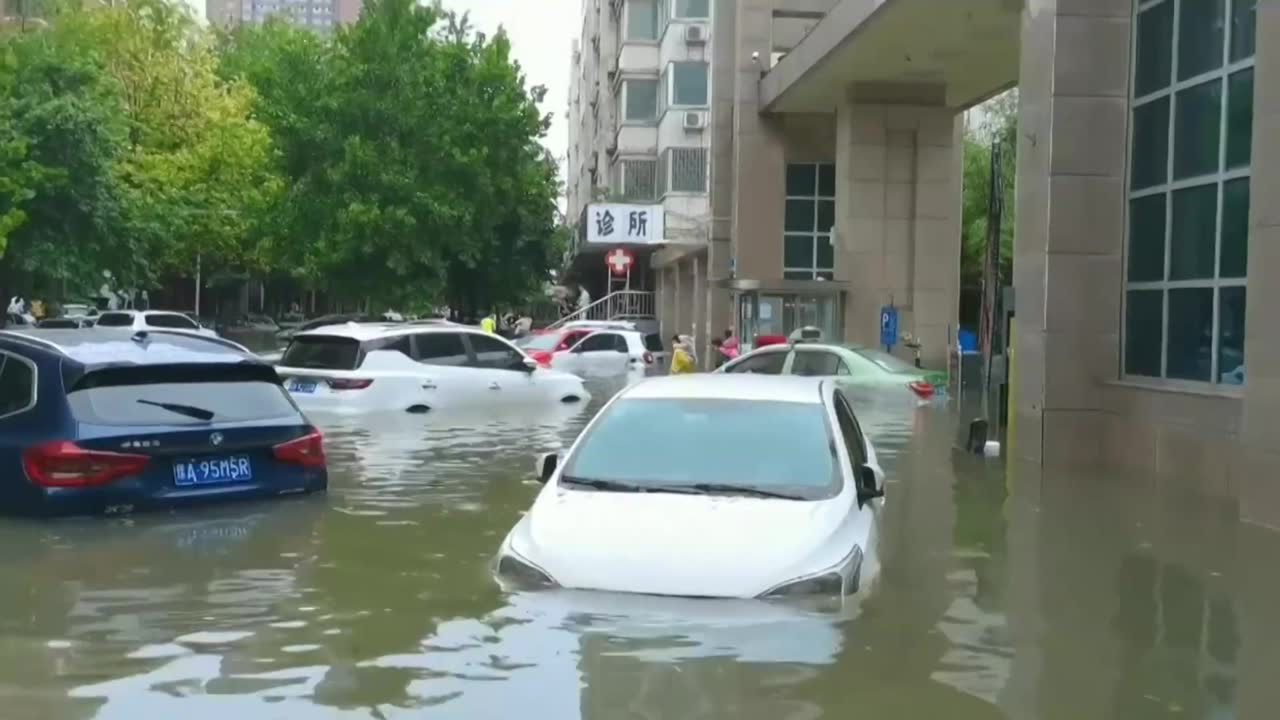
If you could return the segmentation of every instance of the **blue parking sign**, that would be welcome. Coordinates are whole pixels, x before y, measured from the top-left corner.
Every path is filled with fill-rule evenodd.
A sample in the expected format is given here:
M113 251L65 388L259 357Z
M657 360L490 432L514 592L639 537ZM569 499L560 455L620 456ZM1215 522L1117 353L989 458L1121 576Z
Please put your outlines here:
M884 306L881 310L880 317L881 339L881 344L885 347L886 351L891 351L897 342L899 333L899 318L897 309L893 306Z

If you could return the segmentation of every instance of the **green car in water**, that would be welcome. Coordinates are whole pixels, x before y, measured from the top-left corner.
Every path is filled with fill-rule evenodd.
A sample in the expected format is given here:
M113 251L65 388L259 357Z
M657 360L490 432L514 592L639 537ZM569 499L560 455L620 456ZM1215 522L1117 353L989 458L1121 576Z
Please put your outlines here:
M843 345L800 341L787 344L764 346L733 360L716 370L725 373L748 373L831 378L843 384L864 387L897 387L909 389L918 399L927 400L933 398L947 383L947 373L922 369L880 350L848 344Z

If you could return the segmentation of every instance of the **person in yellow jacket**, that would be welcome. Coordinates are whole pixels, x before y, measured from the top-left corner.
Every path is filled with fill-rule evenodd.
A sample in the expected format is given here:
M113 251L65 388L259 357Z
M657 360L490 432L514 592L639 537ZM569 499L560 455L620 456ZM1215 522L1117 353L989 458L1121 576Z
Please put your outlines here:
M483 318L480 324L482 330L487 333L492 334L496 334L497 323L496 318L492 313Z
M695 372L696 368L696 363L688 344L678 334L672 338L673 346L673 350L670 374L674 375L679 374L687 374Z

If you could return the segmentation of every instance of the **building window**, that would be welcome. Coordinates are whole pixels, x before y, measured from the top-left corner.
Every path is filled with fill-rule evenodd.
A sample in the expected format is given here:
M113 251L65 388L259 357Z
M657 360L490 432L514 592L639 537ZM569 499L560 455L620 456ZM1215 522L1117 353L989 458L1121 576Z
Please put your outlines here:
M656 187L657 163L656 159L625 159L614 162L612 174L613 191L619 200L630 202L653 202L656 198Z
M785 279L817 279L834 280L834 249L830 235L835 224L835 165L827 163L787 164L785 181L786 195L784 222L783 265Z
M685 193L707 193L708 153L707 148L685 147L672 147L665 150L659 155L658 170L658 197L665 196L668 192Z
M675 10L674 17L680 18L697 19L705 19L709 17L710 7L710 0L675 0Z
M1243 384L1250 169L1253 110L1254 53L1257 0L1158 0L1140 5L1135 11L1129 170L1129 194L1125 289L1123 372L1127 376L1230 385Z
M652 41L658 38L658 8L655 0L627 0L626 15L626 39L630 41Z
M623 81L621 91L624 95L624 122L633 123L649 123L655 121L657 117L657 110L658 80L653 78L646 79L627 79Z
M709 64L705 62L675 62L670 65L669 75L671 80L670 97L670 105L676 107L705 107L708 103L708 88Z

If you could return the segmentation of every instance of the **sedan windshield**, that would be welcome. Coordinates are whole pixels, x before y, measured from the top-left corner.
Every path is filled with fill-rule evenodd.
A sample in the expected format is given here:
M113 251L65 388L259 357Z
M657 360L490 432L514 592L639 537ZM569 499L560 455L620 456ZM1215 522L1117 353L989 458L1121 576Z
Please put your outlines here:
M810 500L829 498L839 493L831 436L824 406L816 403L769 402L708 399L624 399L614 404L589 432L565 468L564 477L569 484L626 485L641 490L758 496L765 493Z

